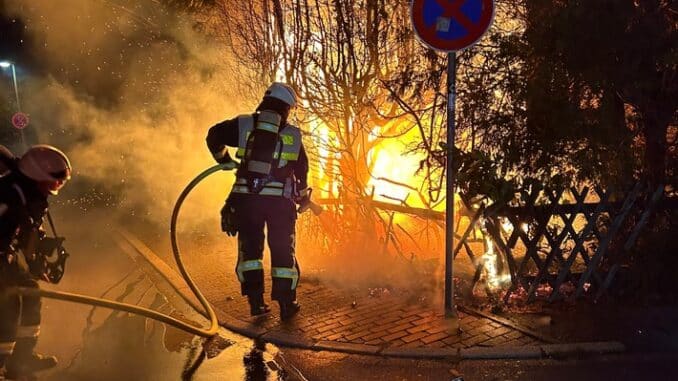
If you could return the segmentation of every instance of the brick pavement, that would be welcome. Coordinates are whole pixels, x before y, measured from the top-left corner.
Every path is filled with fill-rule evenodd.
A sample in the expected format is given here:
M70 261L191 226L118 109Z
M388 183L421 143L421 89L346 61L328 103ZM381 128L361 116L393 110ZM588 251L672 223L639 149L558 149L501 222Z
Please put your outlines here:
M338 288L326 284L309 271L304 271L297 292L298 299L302 305L301 312L291 321L283 322L279 319L277 305L273 305L273 313L258 317L250 317L246 298L240 296L240 286L232 269L235 265L234 249L217 253L203 253L191 256L187 262L188 270L207 298L219 310L221 319L234 319L244 326L264 334L293 337L305 343L333 342L338 345L355 346L371 346L382 349L455 349L475 347L508 347L540 345L544 342L517 329L476 314L459 312L459 321L462 332L451 329L451 323L443 317L442 307L432 304L429 300L442 300L441 294L428 298L419 298L405 291L375 292L368 289L348 288ZM171 267L176 267L165 254L164 261ZM267 278L267 288L271 284ZM266 274L271 274L266 267Z
M273 313L260 317L250 317L246 299L240 295L240 287L234 274L227 270L233 267L213 264L227 262L222 256L205 255L198 263L192 263L189 269L208 299L219 309L239 320L270 332L281 332L293 335L309 342L329 341L340 343L369 345L384 348L467 348L477 346L493 347L539 345L543 342L513 328L474 314L459 312L459 319L462 333L452 330L450 322L444 318L441 307L432 304L426 300L422 301L393 292L370 294L368 290L335 288L325 284L306 271L297 289L298 299L302 306L301 312L290 322L281 322L277 315L277 305L272 305Z

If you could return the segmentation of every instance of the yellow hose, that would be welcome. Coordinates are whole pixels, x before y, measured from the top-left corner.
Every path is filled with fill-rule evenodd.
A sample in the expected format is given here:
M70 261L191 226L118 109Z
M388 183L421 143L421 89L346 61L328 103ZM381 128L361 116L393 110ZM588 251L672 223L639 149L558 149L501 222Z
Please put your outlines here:
M203 307L210 322L210 327L206 329L194 326L162 313L142 307L95 297L58 291L52 291L33 288L10 288L7 293L42 297L112 309L140 315L167 324L184 331L206 338L214 337L217 333L219 328L218 320L214 310L188 273L183 263L176 236L176 225L180 209L186 197L201 181L215 172L233 169L231 165L220 164L209 168L196 177L182 192L174 206L170 226L170 235L173 254L181 274Z

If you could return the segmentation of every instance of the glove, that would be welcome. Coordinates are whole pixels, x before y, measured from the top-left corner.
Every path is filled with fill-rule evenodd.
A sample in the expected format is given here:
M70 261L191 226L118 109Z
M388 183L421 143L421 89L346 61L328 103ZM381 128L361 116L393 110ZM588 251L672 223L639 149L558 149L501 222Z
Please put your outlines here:
M310 198L312 190L311 188L304 188L304 189L297 191L297 193L294 198L295 203L296 203L303 206L309 202L310 202Z
M221 225L222 231L226 233L229 236L236 236L238 229L236 220L236 216L235 209L228 199L221 211Z
M224 166L223 170L231 170L237 168L238 164L238 162L234 161L231 157L227 150L224 148L223 152L223 156L217 157L219 155L215 154L215 158L216 162L223 165Z

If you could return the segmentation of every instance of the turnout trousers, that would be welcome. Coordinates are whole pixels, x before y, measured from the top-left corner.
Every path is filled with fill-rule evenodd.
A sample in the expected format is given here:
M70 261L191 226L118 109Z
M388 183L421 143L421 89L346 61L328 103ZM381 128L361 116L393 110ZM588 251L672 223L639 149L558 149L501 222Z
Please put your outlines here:
M20 366L30 359L34 351L40 331L41 313L41 297L23 296L7 294L7 290L14 287L39 288L38 282L27 273L21 270L15 265L0 265L0 370L4 366Z
M293 201L287 198L279 196L266 196L251 194L232 193L228 198L235 210L236 222L238 229L238 261L236 267L236 272L241 285L241 291L243 296L252 296L264 294L264 277L263 260L264 242L266 237L271 256L272 299L281 302L290 302L296 300L296 290L299 279L299 267L295 257L295 237L296 207ZM267 238L263 229L266 228Z

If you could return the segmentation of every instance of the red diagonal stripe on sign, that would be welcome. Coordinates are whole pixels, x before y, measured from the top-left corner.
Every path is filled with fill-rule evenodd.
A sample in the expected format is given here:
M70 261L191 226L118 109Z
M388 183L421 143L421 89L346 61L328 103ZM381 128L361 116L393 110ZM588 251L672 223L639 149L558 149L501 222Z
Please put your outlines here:
M461 7L465 4L467 0L435 0L437 4L443 8L443 12L442 17L447 18L452 18L466 29L467 33L470 33L477 28L475 24L461 11Z

